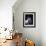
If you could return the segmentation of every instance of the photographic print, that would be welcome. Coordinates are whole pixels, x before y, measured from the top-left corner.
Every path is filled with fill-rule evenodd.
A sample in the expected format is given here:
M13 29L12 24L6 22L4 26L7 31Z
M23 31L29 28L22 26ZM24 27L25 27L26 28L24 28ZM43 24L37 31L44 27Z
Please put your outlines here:
M23 27L36 27L36 13L34 12L24 12L23 15Z

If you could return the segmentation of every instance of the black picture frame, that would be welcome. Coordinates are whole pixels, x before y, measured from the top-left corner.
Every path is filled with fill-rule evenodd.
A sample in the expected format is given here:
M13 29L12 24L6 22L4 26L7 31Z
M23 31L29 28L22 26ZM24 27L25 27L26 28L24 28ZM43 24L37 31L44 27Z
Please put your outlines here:
M36 26L36 12L23 12L23 27L28 27L35 28Z

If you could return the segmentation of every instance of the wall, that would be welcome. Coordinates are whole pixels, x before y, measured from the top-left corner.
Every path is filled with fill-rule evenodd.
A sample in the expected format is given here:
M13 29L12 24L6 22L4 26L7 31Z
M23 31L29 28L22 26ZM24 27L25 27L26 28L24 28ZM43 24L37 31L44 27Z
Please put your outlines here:
M6 27L10 29L12 29L12 8L13 4L17 1L15 0L0 0L0 27Z
M14 19L15 21L14 21L14 24L15 24L15 31L18 30L18 32L22 32L23 33L23 36L25 40L27 38L27 39L30 39L32 40L35 41L36 46L46 46L46 44L45 44L45 40L42 39L43 37L44 36L44 39L46 38L44 35L46 34L45 32L46 32L45 30L46 30L45 28L46 26L45 27L46 23L45 23L46 21L45 21L45 18L46 16L44 15L45 9L44 8L46 7L44 6L45 5L45 1L43 2L43 0L22 0L22 1L21 0L20 1L18 0L18 2L14 4L14 6L13 6L13 14L14 14ZM23 12L28 12L29 11L29 12L36 12L36 28L25 28L23 27ZM18 2L21 2L21 3L18 3ZM44 6L44 7L43 6ZM44 9L44 10L43 10ZM43 31L44 30L44 31ZM44 33L43 32L44 32ZM44 34L45 33L45 34ZM44 34L44 35L43 34Z
M41 3L41 34L42 42L42 46L46 46L46 0L42 0Z

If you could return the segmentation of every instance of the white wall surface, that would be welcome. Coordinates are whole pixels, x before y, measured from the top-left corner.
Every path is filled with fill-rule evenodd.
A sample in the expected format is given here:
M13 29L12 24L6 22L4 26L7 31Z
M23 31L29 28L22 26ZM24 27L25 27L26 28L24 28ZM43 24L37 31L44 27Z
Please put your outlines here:
M16 1L17 0L0 0L0 27L8 27L6 28L12 29L12 7Z
M42 40L42 46L46 46L46 0L42 0L41 5L41 35L42 37L41 36Z
M46 12L45 14L46 10L46 5L45 7L46 1L44 0L22 0L22 1L20 4L16 3L15 4L13 7L14 18L15 20L14 25L15 23L15 29L19 31L17 32L22 32L23 33L23 37L26 38L30 39L35 41L36 46L46 46L46 35L45 37L46 33L46 20L45 22L46 18ZM36 28L23 28L23 12L29 12L27 11L32 12L36 12ZM20 1L18 0L19 3L21 0ZM16 6L17 4L17 8Z

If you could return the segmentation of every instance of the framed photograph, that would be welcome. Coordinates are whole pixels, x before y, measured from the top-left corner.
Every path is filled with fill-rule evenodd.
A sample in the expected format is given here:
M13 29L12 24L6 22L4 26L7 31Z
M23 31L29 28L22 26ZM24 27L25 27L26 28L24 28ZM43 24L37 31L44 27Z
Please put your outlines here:
M23 15L23 27L33 27L31 28L36 27L36 12L24 12Z

